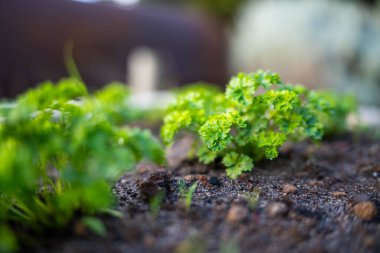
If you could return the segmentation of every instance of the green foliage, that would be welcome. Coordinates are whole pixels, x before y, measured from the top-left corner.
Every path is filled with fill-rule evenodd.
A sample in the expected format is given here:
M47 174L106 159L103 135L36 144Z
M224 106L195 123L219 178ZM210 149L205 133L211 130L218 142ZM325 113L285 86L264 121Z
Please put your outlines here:
M191 205L192 201L193 195L197 187L197 182L193 183L188 189L186 186L186 185L184 181L179 181L179 189L180 197L184 199L185 205L185 207L187 211L190 210Z
M164 124L161 130L163 142L166 144L171 144L179 130L183 129L187 129L193 132L197 130L205 121L210 115L218 111L222 112L227 102L225 99L224 94L214 89L204 89L200 87L179 93L176 103L171 105L167 110L166 115L164 118Z
M81 221L89 230L98 235L104 237L106 234L106 230L105 226L101 220L97 218L90 216L86 216L81 219Z
M185 204L186 210L189 210L192 202L193 195L197 187L197 183L196 181L193 185L192 184L186 193L185 196Z
M176 101L168 107L161 133L162 138L167 146L172 144L177 134L182 131L190 132L198 137L195 144L198 149L197 155L200 161L207 164L212 162L220 156L230 178L237 178L241 173L252 170L254 162L264 158L272 160L278 156L278 149L287 141L298 141L308 138L315 140L320 140L325 132L335 133L347 129L345 124L347 115L356 109L355 100L348 96L340 96L327 92L312 91L302 86L284 84L277 73L260 71L251 74L240 73L232 78L226 88L225 94L217 90L198 87L194 89L187 89L179 94Z
M128 88L125 84L117 82L111 82L101 90L94 93L94 98L99 102L97 102L100 106L100 110L104 111L109 117L112 117L112 119L115 123L120 124L126 123L146 117L143 112L137 108L133 108L128 102L129 100L130 92Z
M1 226L0 229L0 252L7 252L14 251L17 249L17 245L14 233L6 227L5 226Z
M253 162L251 158L246 155L243 154L239 154L235 152L228 152L223 158L222 162L226 167L226 173L228 177L232 178L236 178L241 174L244 172L251 171L253 167Z
M67 40L64 45L64 63L68 73L70 77L73 77L77 79L78 80L82 81L82 79L78 68L76 64L73 56L73 52L74 44L72 40Z
M333 116L331 117L323 118L323 123L326 127L325 134L331 135L338 134L344 132L347 128L347 123L346 118L349 113L356 111L357 106L357 102L354 95L350 94L342 96L335 93L327 92L322 92L318 93L335 109L332 112Z
M207 147L213 151L220 151L226 148L230 144L232 140L231 129L235 126L239 128L244 128L245 126L244 119L235 111L230 112L211 115L199 129L199 134L203 141L206 143Z
M247 0L143 0L146 2L150 2L154 3L161 2L172 5L178 5L188 7L188 6L206 11L214 16L227 23L232 22L239 9Z
M184 0L193 6L197 6L208 11L218 17L224 21L231 22L236 14L236 13L239 8L246 0L225 0L221 1L217 0Z
M178 88L173 88L171 91L178 95L184 95L190 92L194 92L204 94L214 94L219 93L222 91L221 90L218 86L209 84L204 82L197 82Z
M11 223L37 232L46 227L55 228L65 226L75 214L93 215L112 206L114 200L111 194L110 183L118 178L122 172L133 167L138 160L147 159L157 163L163 163L164 159L163 151L159 142L155 140L149 132L125 126L133 117L133 110L128 108L125 102L129 94L123 85L113 84L93 95L89 95L84 84L76 79L63 79L57 85L47 82L18 97L16 101L0 109L0 205L0 242L4 242L8 249L13 249L12 230L7 224ZM103 234L103 228L93 218L86 218L84 223L99 234Z

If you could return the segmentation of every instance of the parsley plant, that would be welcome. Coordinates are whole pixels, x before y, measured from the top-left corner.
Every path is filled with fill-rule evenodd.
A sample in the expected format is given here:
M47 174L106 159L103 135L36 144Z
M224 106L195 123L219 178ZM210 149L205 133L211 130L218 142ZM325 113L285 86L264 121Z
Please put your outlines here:
M302 86L284 84L277 73L260 71L251 74L240 73L232 78L226 88L225 93L205 87L197 86L192 89L187 88L184 92L180 93L175 102L168 107L161 133L162 139L166 145L172 144L177 134L182 130L192 133L197 136L195 146L197 150L196 154L200 161L206 164L213 162L217 157L222 158L222 162L226 168L226 172L229 177L234 179L244 172L251 171L255 162L264 158L272 160L278 156L278 149L287 141L300 141L306 138L317 140L322 138L324 131L335 132L345 129L345 119L348 113L355 109L354 100L344 98L345 103L341 105L339 97L327 92L312 91Z

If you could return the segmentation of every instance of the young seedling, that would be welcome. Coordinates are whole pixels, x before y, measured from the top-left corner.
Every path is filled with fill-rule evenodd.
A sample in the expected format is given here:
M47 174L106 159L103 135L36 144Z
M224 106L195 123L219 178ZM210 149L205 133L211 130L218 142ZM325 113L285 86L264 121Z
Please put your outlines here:
M356 107L350 99L342 99L347 102L344 106L340 102L340 98L330 93L312 91L302 86L284 84L277 73L260 71L251 74L240 73L236 76L232 77L224 93L217 90L209 90L205 88L189 89L179 94L176 101L168 107L161 133L162 139L166 145L171 145L174 141L177 134L182 131L191 132L195 137L196 155L201 162L208 164L214 161L218 157L222 158L222 162L226 168L227 177L235 179L244 172L251 171L255 162L264 158L272 160L278 156L278 149L287 141L300 141L307 138L318 141L322 138L324 131L335 132L345 127L345 119L348 113Z
M184 181L180 180L179 183L179 191L181 198L183 198L185 202L185 207L187 211L189 211L191 206L193 195L197 187L197 182L193 183L189 188L186 188Z
M191 205L194 192L195 192L197 186L197 182L196 182L190 186L186 194L185 195L185 204L186 210L190 210Z

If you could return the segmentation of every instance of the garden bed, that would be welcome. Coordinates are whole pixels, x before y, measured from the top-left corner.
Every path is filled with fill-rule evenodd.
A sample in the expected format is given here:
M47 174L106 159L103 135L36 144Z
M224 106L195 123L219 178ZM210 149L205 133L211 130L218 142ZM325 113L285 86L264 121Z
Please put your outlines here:
M147 164L142 164L137 168L137 172L124 175L115 185L114 192L118 200L118 208L123 214L122 218L110 217L102 217L109 233L103 238L87 232L83 227L74 223L65 231L49 233L39 236L39 242L32 247L23 247L22 252L193 252L345 252L380 252L380 141L365 137L347 135L323 141L319 146L306 142L282 147L279 159L257 163L252 172L243 174L236 180L227 179L223 166L218 163L208 166L185 160L171 168L160 168ZM180 195L182 179L187 188L197 182L197 187L193 194L190 208L186 208L185 201ZM158 192L165 192L162 201L156 197Z

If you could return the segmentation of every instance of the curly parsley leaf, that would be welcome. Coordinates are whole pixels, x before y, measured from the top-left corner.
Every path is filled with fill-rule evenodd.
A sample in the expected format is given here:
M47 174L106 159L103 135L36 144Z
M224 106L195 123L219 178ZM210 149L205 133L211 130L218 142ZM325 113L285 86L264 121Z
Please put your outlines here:
M226 154L223 158L222 162L223 164L226 168L226 173L229 178L234 179L235 179L244 172L246 172L251 171L254 165L252 159L246 155L242 154L239 154L235 152L231 152Z

